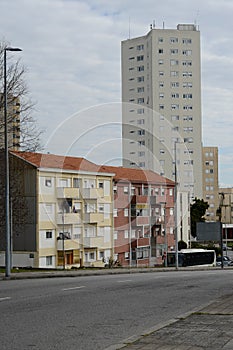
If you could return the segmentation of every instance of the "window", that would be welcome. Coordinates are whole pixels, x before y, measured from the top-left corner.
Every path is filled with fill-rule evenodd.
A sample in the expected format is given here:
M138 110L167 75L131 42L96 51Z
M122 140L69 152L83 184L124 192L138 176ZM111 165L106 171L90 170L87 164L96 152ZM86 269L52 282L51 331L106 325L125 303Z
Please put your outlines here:
M45 186L48 187L52 187L52 179L50 178L46 178L45 181Z
M191 116L184 116L183 119L185 121L192 121L193 119L193 117Z
M182 41L183 44L191 44L192 43L192 39L188 38L183 38Z
M192 66L192 61L182 61L182 65L185 66Z
M99 188L103 188L102 189L104 188L104 183L103 182L99 182Z
M80 188L81 182L82 181L78 178L74 178L73 181L73 187L76 188Z
M139 131L138 129L138 135L141 135L139 136L144 135L145 135L145 130L144 129L140 129Z
M192 72L183 72L183 77L192 77Z
M124 211L124 216L127 217L128 217L129 213L129 212L128 208L125 208Z
M124 193L128 193L128 186L125 186L123 190L124 190Z
M137 114L144 114L144 108L140 108L138 109L137 110Z
M143 93L144 91L144 87L138 87L137 90L138 93Z
M172 115L171 118L172 121L176 121L179 120L179 115Z
M46 239L52 239L52 231L46 231Z
M192 55L192 50L184 50L183 49L182 54L188 56Z
M160 110L163 110L164 109L164 105L162 104L160 104L159 107Z
M114 231L114 240L117 240L118 238L118 232L116 231Z
M171 96L173 98L179 98L179 93L172 93Z
M170 51L171 55L176 54L178 54L178 49L171 49Z
M180 64L179 63L179 61L177 60L170 60L170 65L172 66Z
M193 127L184 127L183 130L185 132L193 132Z
M179 104L172 104L171 107L172 110L179 109Z
M192 88L192 82L184 82L183 84L183 88Z
M178 38L176 37L171 37L170 39L170 43L178 43Z
M141 56L137 56L137 61L143 61L144 59L144 55L139 55Z
M137 101L138 104L143 104L144 102L144 98L138 98Z
M164 82L159 82L159 87L162 88L164 87Z
M46 266L51 266L52 264L52 256L46 256Z
M163 54L163 49L159 48L161 49L158 49L158 53L161 54Z
M138 143L140 146L144 146L145 144L145 140L139 140Z
M117 209L113 209L113 217L117 217L118 215L118 210Z
M174 88L179 87L179 82L171 82L171 88Z
M144 45L142 44L138 45L137 46L137 50L141 51L142 50L144 49Z
M145 162L139 162L139 167L141 167L141 168L145 167Z
M124 255L126 260L130 259L129 258L130 254L129 252L125 252Z
M162 37L159 37L158 40L159 43L162 43L164 41Z
M171 217L174 213L174 208L170 208L170 215Z
M159 93L159 98L164 98L164 93Z
M183 110L192 110L193 109L192 105L184 105L183 108Z
M186 99L192 99L192 94L190 93L186 93L188 94L183 94L183 98Z
M172 196L173 194L173 189L169 189L169 195Z
M140 76L138 77L137 78L137 82L144 82L144 76Z
M177 71L171 71L170 74L170 76L175 77L173 76L178 77L179 76L179 72Z
M143 66L138 66L137 69L137 71L142 72L140 71L144 71L144 66L142 65Z
M160 71L159 74L159 76L164 76L164 72L162 71Z
M158 62L159 65L163 65L164 62L161 58Z

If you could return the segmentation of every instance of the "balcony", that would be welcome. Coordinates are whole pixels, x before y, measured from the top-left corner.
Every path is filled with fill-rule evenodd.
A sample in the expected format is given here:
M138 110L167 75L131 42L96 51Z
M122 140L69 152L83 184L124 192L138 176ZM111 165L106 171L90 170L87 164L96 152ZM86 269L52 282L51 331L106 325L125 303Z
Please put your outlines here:
M104 214L102 213L88 213L84 214L84 223L94 223L103 222L104 220Z
M76 199L80 198L80 189L78 188L61 187L60 187L58 187L57 190L57 198L72 198Z
M84 237L83 240L84 248L90 248L103 247L103 245L104 237ZM110 246L110 243L109 244Z
M136 225L138 226L145 225L149 225L150 223L150 217L148 216L137 216L136 219Z
M83 199L95 199L102 198L104 197L104 193L103 189L95 188L85 188L81 190L81 195Z
M58 213L56 217L56 221L57 225L68 224L77 224L81 223L81 214L79 213L64 213L64 222L63 219L63 213Z
M64 250L76 250L80 249L80 245L79 242L71 239L65 239L64 242ZM58 239L57 242L57 250L59 251L63 251L63 241L62 239Z

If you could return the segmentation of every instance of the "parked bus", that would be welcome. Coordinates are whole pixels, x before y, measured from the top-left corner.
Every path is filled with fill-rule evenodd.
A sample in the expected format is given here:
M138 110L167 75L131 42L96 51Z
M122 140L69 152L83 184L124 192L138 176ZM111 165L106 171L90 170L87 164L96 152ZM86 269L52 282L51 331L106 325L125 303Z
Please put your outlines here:
M196 266L216 266L216 254L215 250L197 249L183 249L178 252L178 260L179 264L178 265L179 267ZM168 252L167 257L167 266L176 266L176 253L174 252Z

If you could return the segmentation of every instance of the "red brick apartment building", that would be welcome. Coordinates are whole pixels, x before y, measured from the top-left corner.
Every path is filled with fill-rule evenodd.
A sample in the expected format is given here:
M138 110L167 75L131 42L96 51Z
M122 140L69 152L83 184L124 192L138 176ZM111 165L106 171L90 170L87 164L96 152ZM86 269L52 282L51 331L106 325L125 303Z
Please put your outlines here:
M107 171L115 174L113 178L114 202L113 214L114 218L114 258L123 266L154 266L163 263L162 257L164 253L175 248L174 229L175 222L174 217L174 193L175 183L172 181L159 175L153 171L120 167L102 166L101 170L107 172Z

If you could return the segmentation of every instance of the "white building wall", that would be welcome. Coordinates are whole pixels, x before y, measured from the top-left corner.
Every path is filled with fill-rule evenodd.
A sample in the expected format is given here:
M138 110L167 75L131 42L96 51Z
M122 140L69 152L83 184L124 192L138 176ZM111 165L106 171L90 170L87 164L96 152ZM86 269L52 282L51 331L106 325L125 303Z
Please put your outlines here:
M123 162L123 166L149 168L169 178L174 180L174 175L175 142L183 142L185 148L191 152L182 153L180 160L176 154L179 167L184 179L180 184L180 188L185 191L189 190L192 196L202 197L202 147L201 84L200 51L200 33L194 25L180 25L175 29L153 29L145 36L126 40L122 42L122 99L123 105L122 110ZM183 159L184 156L192 160L189 167Z

